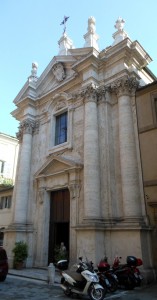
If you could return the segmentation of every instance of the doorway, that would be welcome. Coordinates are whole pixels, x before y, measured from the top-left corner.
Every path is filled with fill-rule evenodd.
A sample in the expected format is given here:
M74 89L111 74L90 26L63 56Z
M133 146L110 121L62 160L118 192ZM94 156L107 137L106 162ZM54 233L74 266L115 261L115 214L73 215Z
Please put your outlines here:
M50 201L50 212L49 233L49 247L48 264L55 261L55 249L60 246L61 242L63 242L65 246L68 253L69 253L69 234L70 214L70 194L68 189L62 189L64 190L60 190L51 192Z

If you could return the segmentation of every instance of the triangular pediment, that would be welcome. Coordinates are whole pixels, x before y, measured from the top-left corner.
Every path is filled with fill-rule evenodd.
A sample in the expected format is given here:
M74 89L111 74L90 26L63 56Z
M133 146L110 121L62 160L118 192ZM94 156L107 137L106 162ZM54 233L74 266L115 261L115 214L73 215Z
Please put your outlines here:
M60 173L66 172L66 171L74 169L78 169L82 168L83 165L82 164L66 158L60 157L55 157L48 159L40 169L35 175L35 178L44 177L44 176L53 175Z
M72 55L54 56L53 58L43 72L37 79L35 82L29 80L30 76L16 97L13 102L16 104L19 103L28 97L34 100L35 100L52 91L59 86L63 84L76 77L77 73L74 68L75 64L77 64L83 60L88 56L91 51L92 48L80 48L76 49L72 49L69 51ZM56 76L54 75L53 68L56 65L61 63L62 64L64 68L65 76L62 80L58 80Z

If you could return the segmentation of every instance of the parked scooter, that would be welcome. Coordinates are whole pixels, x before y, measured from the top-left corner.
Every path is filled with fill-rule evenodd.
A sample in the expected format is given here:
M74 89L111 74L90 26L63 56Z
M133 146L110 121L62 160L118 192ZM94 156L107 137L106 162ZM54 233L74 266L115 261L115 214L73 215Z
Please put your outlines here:
M105 296L106 292L106 291L99 283L99 278L95 271L93 269L92 262L83 262L82 257L79 258L79 263L78 263L74 265L73 266L71 270L62 270L64 269L64 265L67 264L67 261L59 261L57 264L58 269L61 270L62 277L61 278L61 287L64 291L65 295L70 296L72 296L72 294L81 295L87 295L89 296L91 300L103 300Z
M127 256L126 260L126 264L120 264L121 257L116 256L114 260L112 268L118 279L119 285L120 287L124 287L123 286L127 289L134 289L135 287L140 285L143 278L140 273L139 269L136 267L142 264L142 260L137 258L133 256Z
M132 269L134 275L135 281L136 286L140 286L143 279L143 276L142 276L138 267L142 265L143 263L141 259L139 258L137 258L133 256L128 256L127 259L127 264L130 265L130 266Z
M110 263L109 265L108 260L106 256L105 258L100 261L97 267L98 267L98 269L97 273L99 277L99 281L101 285L105 288L106 287L109 292L115 292L118 288L118 279L116 274L114 274L114 272L110 267Z

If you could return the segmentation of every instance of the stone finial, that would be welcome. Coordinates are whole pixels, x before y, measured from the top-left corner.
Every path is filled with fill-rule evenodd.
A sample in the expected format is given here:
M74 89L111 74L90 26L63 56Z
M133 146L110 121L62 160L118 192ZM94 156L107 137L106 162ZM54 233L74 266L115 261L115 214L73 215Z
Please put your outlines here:
M38 63L37 62L33 62L32 65L31 75L30 75L28 79L30 83L31 82L36 82L38 78L37 75Z
M71 49L73 49L74 48L73 43L73 42L67 35L65 31L63 34L63 35L58 42L60 50L59 51L58 55L66 55L70 54L68 50Z
M91 16L92 17L89 17L88 21L88 25L87 32L84 36L85 42L84 47L93 47L97 50L99 51L99 47L98 46L97 41L99 38L100 37L96 34L95 19L95 18Z
M123 30L125 22L121 17L119 17L116 22L114 27L118 30L113 34L114 41L112 45L113 46L115 45L123 40L128 37L127 33Z
M123 30L125 22L125 20L124 20L120 17L119 17L116 22L114 27L119 31Z
M89 16L88 23L88 29L87 27L88 32L93 33L95 33L96 29L95 25L96 23L96 22L95 18L91 16L90 18Z

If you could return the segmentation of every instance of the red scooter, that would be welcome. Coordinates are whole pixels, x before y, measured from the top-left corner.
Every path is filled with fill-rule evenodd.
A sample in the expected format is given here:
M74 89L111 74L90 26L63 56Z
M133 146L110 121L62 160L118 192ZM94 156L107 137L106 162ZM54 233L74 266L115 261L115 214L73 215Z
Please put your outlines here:
M109 264L107 260L107 257L106 257L100 261L97 267L98 267L98 269L97 273L99 277L99 281L102 286L107 288L107 291L111 292L115 292L118 288L118 279L116 273L115 275L112 269L111 269Z
M126 260L126 264L120 264L121 257L116 256L113 263L112 268L114 272L117 276L120 288L124 286L127 289L133 289L136 287L141 285L141 282L143 278L141 274L140 273L140 269L139 271L138 266L140 266L143 264L142 260L133 256L127 256Z

